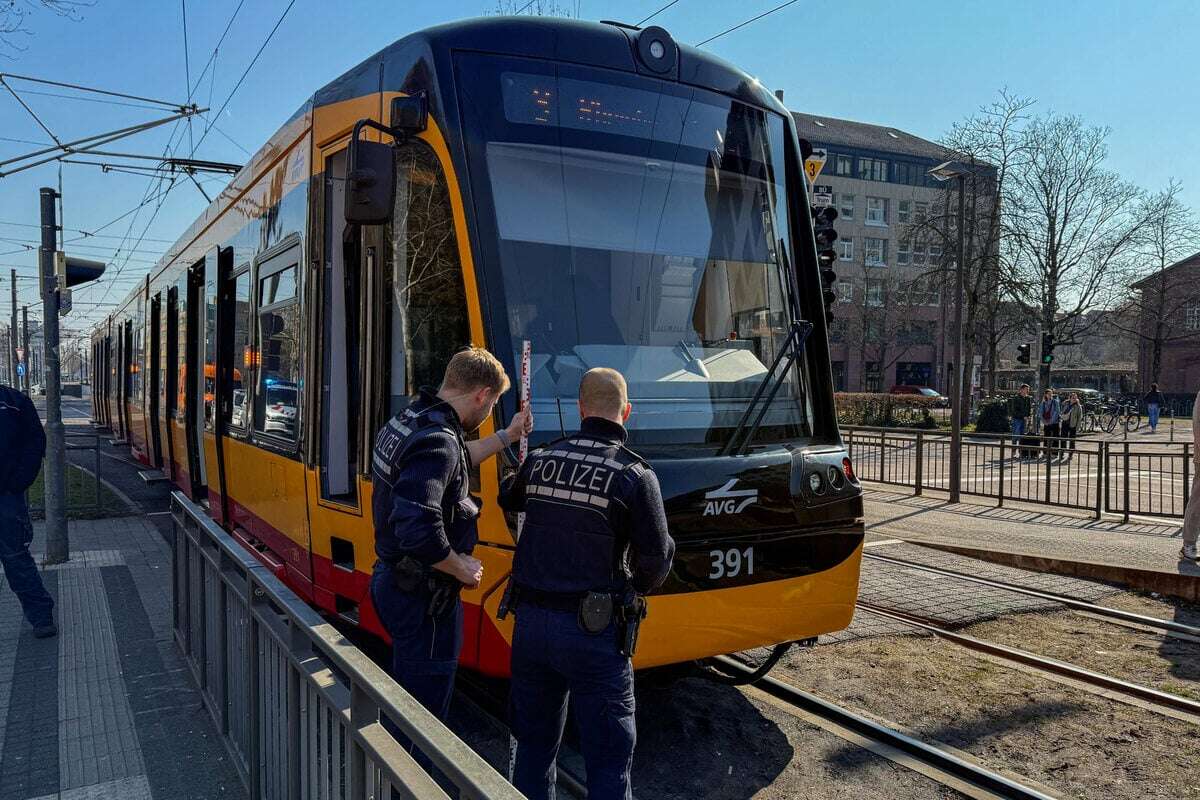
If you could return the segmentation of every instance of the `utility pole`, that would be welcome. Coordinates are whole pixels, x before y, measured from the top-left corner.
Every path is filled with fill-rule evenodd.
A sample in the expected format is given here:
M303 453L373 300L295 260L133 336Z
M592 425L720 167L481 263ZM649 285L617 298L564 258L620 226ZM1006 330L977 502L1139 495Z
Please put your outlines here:
M46 393L46 423L47 445L45 472L46 564L64 563L69 557L69 542L66 516L65 465L65 434L62 422L59 345L59 298L55 265L57 243L56 202L57 194L52 188L40 188L41 244L39 255L43 309L44 382Z
M17 331L17 294L16 271L14 267L10 272L11 300L10 342L10 370L11 386L18 389L20 385L18 380L16 350L18 346Z
M22 305L22 344L24 373L21 377L23 385L23 390L27 396L30 394L31 386L31 359L28 323L28 305Z

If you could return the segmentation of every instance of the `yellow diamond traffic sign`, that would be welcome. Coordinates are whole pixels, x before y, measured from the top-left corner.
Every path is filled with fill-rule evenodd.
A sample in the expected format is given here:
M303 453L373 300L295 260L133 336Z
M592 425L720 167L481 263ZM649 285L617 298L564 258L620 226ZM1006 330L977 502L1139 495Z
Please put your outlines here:
M814 182L821 172L827 160L827 151L823 148L813 150L811 155L804 161L804 168L810 184Z

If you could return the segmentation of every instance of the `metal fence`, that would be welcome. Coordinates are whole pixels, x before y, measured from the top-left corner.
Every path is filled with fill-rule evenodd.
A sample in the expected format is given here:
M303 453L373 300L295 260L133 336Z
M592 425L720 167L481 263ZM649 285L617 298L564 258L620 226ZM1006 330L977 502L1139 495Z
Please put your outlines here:
M457 787L463 798L521 798L495 770L406 693L387 674L317 614L181 493L172 494L171 512L174 520L173 631L208 709L245 782L252 800L389 800L393 798L444 798L448 796L383 725L385 716Z
M68 453L68 464L66 470L66 511L69 516L87 516L102 511L104 500L101 485L101 437L99 429L91 426L64 426L66 449ZM26 494L31 514L37 519L45 516L45 500L43 491L31 491ZM74 450L83 452L83 464L72 463L71 454ZM90 451L91 457L86 456ZM43 461L43 475L45 466Z
M961 494L995 498L1001 507L1007 500L1089 510L1098 518L1105 512L1122 514L1127 521L1130 515L1183 517L1195 467L1192 442L1140 443L1086 439L1028 437L1023 444L1015 444L1008 434L966 434L961 441ZM858 427L841 428L857 473L862 480L913 488L917 495L928 489L950 491L950 435L946 432Z

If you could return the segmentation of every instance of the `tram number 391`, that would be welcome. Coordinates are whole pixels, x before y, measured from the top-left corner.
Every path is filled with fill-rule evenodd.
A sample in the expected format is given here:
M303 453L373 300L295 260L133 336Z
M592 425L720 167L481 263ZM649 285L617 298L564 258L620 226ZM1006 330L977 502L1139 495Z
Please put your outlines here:
M754 547L748 547L743 550L736 548L725 550L711 550L709 554L711 561L709 579L733 578L742 574L753 575L754 571Z

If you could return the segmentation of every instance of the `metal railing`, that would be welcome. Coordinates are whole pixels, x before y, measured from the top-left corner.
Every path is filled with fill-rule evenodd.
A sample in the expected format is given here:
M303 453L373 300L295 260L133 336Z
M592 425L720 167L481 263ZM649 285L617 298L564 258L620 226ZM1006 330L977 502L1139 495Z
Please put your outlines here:
M1104 512L1122 514L1126 522L1131 515L1183 517L1195 467L1192 442L1141 443L1074 438L1027 437L1019 445L1007 434L966 434L961 442L961 494L995 498L1000 507L1008 500L1087 510L1099 518ZM926 489L950 491L948 432L843 426L842 432L858 475L864 481L910 487L919 495Z
M170 505L174 526L173 587L173 632L211 715L253 800L389 800L393 798L447 798L446 794L383 725L385 716L467 798L521 798L520 794L491 767L303 601L184 495L175 491Z
M69 517L94 515L102 510L104 499L101 486L101 438L99 430L90 426L71 426L64 426L65 447L68 452L68 463L66 467L66 511ZM27 500L32 517L43 518L45 513L45 500L43 492L27 492ZM71 451L91 452L90 467L71 463ZM45 465L43 460L43 474Z

